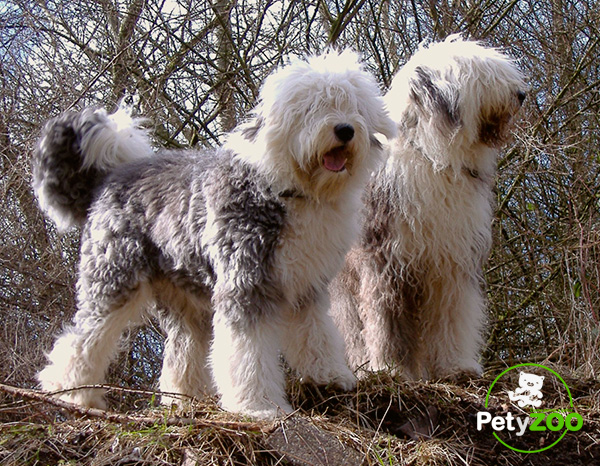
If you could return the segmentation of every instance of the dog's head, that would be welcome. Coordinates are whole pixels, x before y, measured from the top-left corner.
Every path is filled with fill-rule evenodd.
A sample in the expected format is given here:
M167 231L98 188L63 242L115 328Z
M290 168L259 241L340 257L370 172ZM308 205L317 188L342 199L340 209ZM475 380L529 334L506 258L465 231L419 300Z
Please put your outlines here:
M385 98L392 117L397 121L403 134L415 139L415 143L426 152L433 162L441 166L451 165L454 161L444 158L477 152L481 145L497 149L509 139L514 117L525 99L527 88L523 77L512 60L496 49L485 47L474 41L468 41L454 35L442 42L420 48L394 78L390 89Z
M374 135L380 133L391 139L396 133L396 125L388 116L375 79L360 66L357 55L349 51L339 53L332 51L325 54L294 62L269 76L262 87L253 120L239 129L235 149L239 156L258 166L283 188L297 189L304 195L315 198L335 197L354 181L361 182L373 168L381 148Z

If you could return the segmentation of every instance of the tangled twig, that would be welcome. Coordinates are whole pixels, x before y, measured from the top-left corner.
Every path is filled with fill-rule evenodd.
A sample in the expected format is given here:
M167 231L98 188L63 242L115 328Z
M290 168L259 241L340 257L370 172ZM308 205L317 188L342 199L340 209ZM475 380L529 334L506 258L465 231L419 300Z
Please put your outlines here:
M36 390L15 387L0 383L0 390L13 396L31 400L40 401L80 415L98 418L117 423L139 426L151 426L159 424L168 426L183 427L217 428L230 430L257 431L270 434L275 428L274 423L268 422L232 421L209 419L200 419L177 416L162 417L158 416L143 416L113 412L95 408L84 407L55 397L53 393L48 393Z

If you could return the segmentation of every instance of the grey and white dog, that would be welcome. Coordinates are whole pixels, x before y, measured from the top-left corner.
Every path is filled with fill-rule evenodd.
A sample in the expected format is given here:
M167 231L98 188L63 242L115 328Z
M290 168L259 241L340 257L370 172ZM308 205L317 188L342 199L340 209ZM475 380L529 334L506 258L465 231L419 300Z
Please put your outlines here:
M482 287L483 267L490 251L494 179L499 149L509 138L512 121L525 97L526 85L514 62L497 50L453 35L443 42L420 48L395 77L385 98L392 117L397 123L400 136L389 145L389 159L372 178L366 190L362 238L349 254L342 272L331 286L332 313L346 341L350 367L377 370L389 368L399 369L410 378L438 378L461 372L480 374L479 356L486 303Z
M33 186L43 210L63 228L82 224L81 251L77 296L78 309L73 322L57 340L39 377L43 389L55 391L102 382L123 330L155 302L162 309L161 320L167 335L160 385L161 390L196 396L215 389L225 409L267 418L291 409L284 392L284 374L279 361L280 353L302 377L323 385L332 382L347 390L355 385L355 376L346 366L342 339L328 313L328 284L338 271L356 235L362 190L383 150L374 135L394 136L397 128L386 112L377 83L359 64L356 54L330 52L283 68L266 79L252 120L229 135L223 148L212 151L152 151L145 134L126 114L107 115L102 109L65 114L47 123L34 156ZM65 391L61 397L86 406L103 406L102 392L96 389Z

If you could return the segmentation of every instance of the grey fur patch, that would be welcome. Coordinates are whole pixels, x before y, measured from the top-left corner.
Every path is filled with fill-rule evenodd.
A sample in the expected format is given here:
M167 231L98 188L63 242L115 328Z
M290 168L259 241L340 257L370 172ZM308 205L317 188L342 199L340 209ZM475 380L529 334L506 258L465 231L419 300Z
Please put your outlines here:
M256 117L248 123L242 127L241 132L244 137L245 138L250 141L254 141L259 132L264 125L264 118L260 117Z
M231 321L257 319L284 300L276 277L272 275L271 263L286 217L285 205L280 201L278 194L273 193L269 185L253 169L231 158L229 162L221 164L212 171L205 184L207 203L212 208L221 227L214 239L215 253L218 256L211 258L220 262L228 270L235 271L235 279L236 287L229 287L218 290L214 300L217 312L224 312Z
M387 187L377 183L377 179L380 174L377 174L370 183L363 197L364 201L363 227L361 237L361 247L368 251L372 251L380 248L382 244L389 241L391 233L390 223L394 217L394 209L391 200L392 196L396 196ZM378 185L378 189L373 188L376 183Z
M381 142L376 138L372 135L370 135L370 140L371 148L377 151L381 151L383 148L383 146Z
M226 270L236 270L236 286L213 297L217 307L233 321L251 322L264 314L281 299L276 277L272 276L272 259L286 215L284 206L262 178L252 169L223 152L205 153L184 151L159 153L152 159L127 164L105 178L97 190L97 195L89 211L89 218L82 233L80 272L78 295L80 307L92 308L101 314L123 303L141 282L164 280L197 295L212 295L216 283L215 262L221 260ZM211 204L219 230L216 235L217 257L204 249L200 239L206 227L207 203Z
M416 78L411 79L411 98L426 111L443 115L447 123L451 128L460 125L461 121L460 113L458 105L458 95L447 92L443 92L439 87L435 85L432 75L432 71L424 67L419 66L415 68L415 74Z
M85 132L91 129L89 125L82 125L80 113L68 112L49 121L45 126L41 135L40 142L33 153L33 186L38 196L42 195L48 202L48 207L54 208L62 217L71 219L73 224L82 224L85 220L97 186L105 174L93 167L83 170L80 144Z
M385 328L382 334L395 336L381 341L382 355L388 364L402 363L409 372L414 373L418 370L413 364L420 349L419 303L421 296L418 279L409 277L410 273L397 261L392 251L395 240L391 224L397 215L398 193L391 189L389 185L381 182L382 175L374 177L364 196L363 231L361 237L362 260L353 265L357 268L355 274L363 279L367 279L374 287L362 291L370 294L368 299L363 295L357 302L377 303L375 307L364 312L377 312Z

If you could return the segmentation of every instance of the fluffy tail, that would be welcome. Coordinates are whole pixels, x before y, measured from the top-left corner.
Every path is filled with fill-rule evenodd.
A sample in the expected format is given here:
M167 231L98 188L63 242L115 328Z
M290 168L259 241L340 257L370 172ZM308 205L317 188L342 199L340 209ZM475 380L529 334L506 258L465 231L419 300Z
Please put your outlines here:
M33 188L43 211L56 223L59 230L64 231L85 221L95 190L109 172L121 164L150 156L153 152L145 130L138 128L139 121L131 118L127 108L120 108L116 113L108 115L104 110L86 109L79 113L68 112L48 122L44 128L39 142L33 156Z

